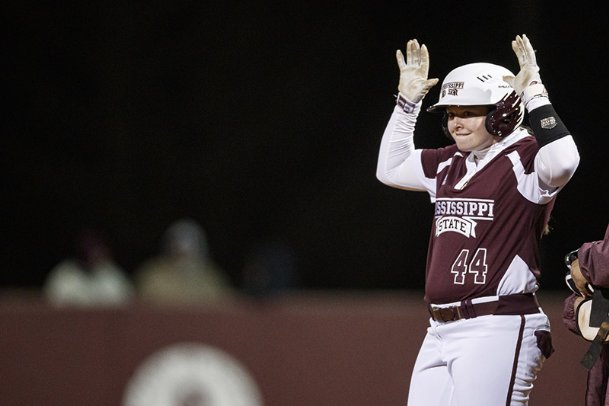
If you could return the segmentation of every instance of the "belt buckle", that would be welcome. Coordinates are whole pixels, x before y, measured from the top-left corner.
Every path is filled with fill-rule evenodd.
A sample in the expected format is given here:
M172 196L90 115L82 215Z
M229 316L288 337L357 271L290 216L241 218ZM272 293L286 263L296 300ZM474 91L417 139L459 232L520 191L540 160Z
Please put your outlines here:
M464 318L461 311L461 307L459 306L452 306L445 309L450 311L450 319L444 321L455 321L460 320Z
M432 307L432 314L435 320L445 322L455 321L465 318L461 312L460 306L451 306L449 307Z

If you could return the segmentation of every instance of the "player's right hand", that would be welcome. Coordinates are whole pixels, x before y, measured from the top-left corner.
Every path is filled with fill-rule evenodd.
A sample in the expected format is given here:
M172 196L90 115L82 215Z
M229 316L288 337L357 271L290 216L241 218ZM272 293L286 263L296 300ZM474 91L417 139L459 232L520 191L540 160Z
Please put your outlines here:
M416 39L412 39L407 42L406 49L406 61L401 50L396 50L396 57L400 73L400 78L398 86L398 90L405 98L414 103L417 103L423 99L430 89L438 83L439 79L436 78L428 79L429 63L429 54L425 45L420 45Z
M540 95L547 97L547 92L542 83L539 72L539 67L536 58L535 51L527 36L523 33L522 37L518 34L512 42L512 48L519 62L520 70L516 76L504 76L504 80L511 85L522 99L526 107L530 100Z
M587 288L588 282L583 275L580 268L578 259L575 259L571 264L570 272L572 279L580 293L584 297L591 296L591 291Z

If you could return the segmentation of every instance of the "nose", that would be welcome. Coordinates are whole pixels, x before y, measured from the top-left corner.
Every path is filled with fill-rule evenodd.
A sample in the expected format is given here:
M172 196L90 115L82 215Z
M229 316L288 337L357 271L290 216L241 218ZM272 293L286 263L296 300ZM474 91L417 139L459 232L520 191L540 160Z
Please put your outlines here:
M463 126L462 118L457 116L455 116L452 118L453 126L456 128L462 128Z

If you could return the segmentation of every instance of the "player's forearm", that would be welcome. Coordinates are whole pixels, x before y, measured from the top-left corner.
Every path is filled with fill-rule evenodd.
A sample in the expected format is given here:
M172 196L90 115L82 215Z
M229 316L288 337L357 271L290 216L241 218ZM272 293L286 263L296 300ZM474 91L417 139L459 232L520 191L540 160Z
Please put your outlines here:
M412 188L417 188L420 186L418 180L412 171L408 169L409 162L415 150L414 139L414 130L420 107L420 102L411 113L405 113L400 106L396 106L386 127L382 138L378 158L376 175L378 180L385 184L393 187Z
M540 179L544 184L556 188L562 187L568 183L578 166L580 158L577 147L569 131L556 112L549 100L546 93L542 93L535 96L526 103L529 114L529 122L540 148L536 161L537 171Z
M540 148L536 158L536 170L541 181L546 185L557 188L562 187L567 184L575 172L579 164L580 158L578 150L572 136L568 135L560 138Z

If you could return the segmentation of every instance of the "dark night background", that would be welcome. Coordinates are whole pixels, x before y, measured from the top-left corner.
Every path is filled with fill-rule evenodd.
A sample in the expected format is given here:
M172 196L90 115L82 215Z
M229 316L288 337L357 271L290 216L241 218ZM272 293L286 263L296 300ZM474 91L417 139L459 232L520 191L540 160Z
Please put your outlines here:
M2 286L39 288L51 267L71 253L74 236L84 225L104 229L110 238L117 261L128 271L158 251L159 238L170 222L187 215L200 221L207 232L213 256L238 286L246 252L259 241L278 239L289 243L297 253L303 289L421 289L432 208L426 194L389 189L374 178L379 141L394 104L398 75L394 53L411 37L428 45L431 59L430 76L442 79L454 66L481 60L501 64L517 72L518 66L510 44L516 34L527 33L537 51L542 79L558 112L578 142L582 162L573 180L560 194L552 219L553 232L545 238L543 287L564 289L562 255L586 241L602 238L607 222L607 153L609 130L604 110L608 85L605 43L609 30L606 17L593 9L549 2L439 2L327 1L298 2L230 1L14 2L3 13L2 57L4 112L2 120ZM437 116L422 112L418 122L417 147L445 146ZM424 101L424 107L437 100L438 85Z

